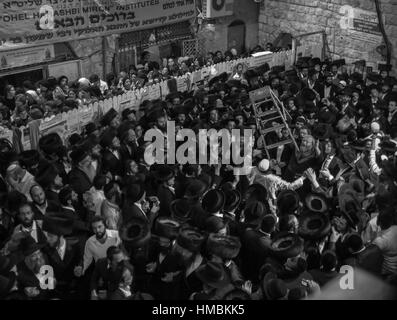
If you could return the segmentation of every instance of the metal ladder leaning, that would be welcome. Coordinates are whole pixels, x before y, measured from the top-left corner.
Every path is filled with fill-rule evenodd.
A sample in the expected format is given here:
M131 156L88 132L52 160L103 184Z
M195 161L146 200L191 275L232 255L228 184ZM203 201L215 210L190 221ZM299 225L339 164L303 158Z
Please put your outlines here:
M251 102L253 106L257 127L264 140L265 149L268 159L270 159L269 150L288 144L293 143L295 148L299 149L286 119L291 119L291 118L288 112L284 107L282 103L269 86L267 86L253 91L249 93ZM267 134L283 128L286 128L288 132L288 137L284 140L270 145L266 145L266 136ZM278 125L273 125L275 121Z

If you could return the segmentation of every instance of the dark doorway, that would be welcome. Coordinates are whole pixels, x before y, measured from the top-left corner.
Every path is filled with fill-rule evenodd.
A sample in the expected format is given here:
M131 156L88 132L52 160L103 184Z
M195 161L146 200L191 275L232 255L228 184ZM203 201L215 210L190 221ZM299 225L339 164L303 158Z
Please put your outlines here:
M36 69L33 68L29 71L21 71L23 72L13 71L16 73L9 74L4 76L0 75L0 95L2 95L4 91L5 86L9 84L13 85L15 87L22 87L22 85L25 80L29 80L34 84L38 81L44 79L44 75L43 68L41 65L41 67L37 67Z
M245 51L245 42L246 26L244 22L240 20L236 20L231 23L228 27L228 49L234 48L237 50L238 54L240 54Z

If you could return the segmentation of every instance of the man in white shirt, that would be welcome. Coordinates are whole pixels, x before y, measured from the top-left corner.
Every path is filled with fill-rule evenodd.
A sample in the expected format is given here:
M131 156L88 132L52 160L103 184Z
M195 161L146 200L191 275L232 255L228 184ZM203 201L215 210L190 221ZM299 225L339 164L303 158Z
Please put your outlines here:
M373 242L382 252L384 260L383 259L382 274L386 276L396 274L397 272L397 225L394 225L393 216L394 214L393 209L379 212L378 220L378 224L381 230L377 238Z
M98 259L105 258L107 250L110 246L118 246L121 242L118 231L116 230L106 230L105 222L102 217L96 216L92 219L91 225L93 229L94 235L89 238L86 242L84 251L83 262L83 274L91 264L93 259L96 262Z

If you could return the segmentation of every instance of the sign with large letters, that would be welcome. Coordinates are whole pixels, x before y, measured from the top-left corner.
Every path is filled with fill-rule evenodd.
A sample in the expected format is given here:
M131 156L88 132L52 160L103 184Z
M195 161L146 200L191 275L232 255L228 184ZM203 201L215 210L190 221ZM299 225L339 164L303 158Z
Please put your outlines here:
M95 37L157 27L190 19L195 17L195 0L14 0L0 0L0 51L23 47Z

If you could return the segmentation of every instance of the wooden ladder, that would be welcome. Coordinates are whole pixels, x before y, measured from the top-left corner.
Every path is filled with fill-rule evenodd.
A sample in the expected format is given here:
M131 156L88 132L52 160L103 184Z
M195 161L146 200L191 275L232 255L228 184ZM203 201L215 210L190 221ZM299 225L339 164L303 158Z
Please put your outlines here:
M275 94L273 90L268 86L249 92L251 102L253 106L257 127L264 140L265 149L268 159L270 159L269 150L288 144L293 143L295 148L299 149L287 121L290 121L291 117L283 104ZM274 144L266 145L266 134L285 128L288 130L288 137L285 139ZM278 123L276 125L272 122Z

